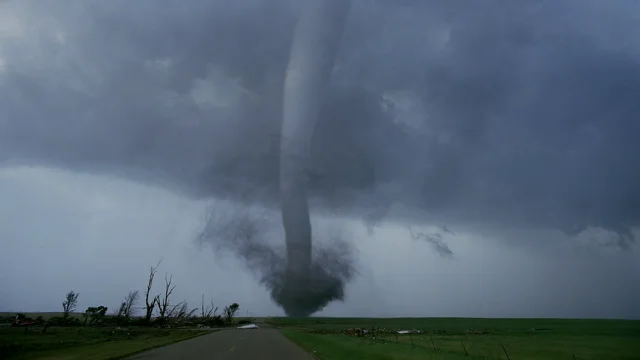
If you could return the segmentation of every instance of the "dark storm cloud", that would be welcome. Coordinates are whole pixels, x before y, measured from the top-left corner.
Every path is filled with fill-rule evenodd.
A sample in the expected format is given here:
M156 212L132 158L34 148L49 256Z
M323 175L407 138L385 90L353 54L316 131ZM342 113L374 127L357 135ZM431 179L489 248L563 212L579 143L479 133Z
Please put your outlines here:
M392 203L414 206L447 223L483 222L509 226L541 226L576 232L588 226L600 226L620 232L623 245L640 216L640 167L638 163L640 124L640 50L633 37L640 27L634 19L639 7L632 1L360 1L355 2L333 79L334 86L313 141L312 195L326 208L347 210L377 222ZM0 160L48 163L73 169L117 173L147 182L156 181L196 197L251 192L253 201L277 202L278 152L283 80L295 19L297 1L244 1L142 1L10 2L1 4L24 23L5 27L0 43Z

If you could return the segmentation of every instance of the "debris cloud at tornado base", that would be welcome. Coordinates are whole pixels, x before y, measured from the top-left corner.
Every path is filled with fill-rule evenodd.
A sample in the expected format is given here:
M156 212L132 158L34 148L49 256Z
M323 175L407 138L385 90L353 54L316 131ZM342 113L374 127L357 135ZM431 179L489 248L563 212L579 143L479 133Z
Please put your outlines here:
M223 207L219 203L211 206L208 211L205 220L204 228L199 237L199 243L210 245L218 252L233 254L243 260L260 281L270 292L272 299L284 309L287 315L298 317L308 316L322 309L332 301L344 299L346 283L356 274L354 253L350 243L345 240L345 233L334 228L333 231L316 231L310 264L303 276L292 278L287 272L289 265L286 248L283 244L269 240L284 235L277 225L278 220L273 211L261 208L230 204Z

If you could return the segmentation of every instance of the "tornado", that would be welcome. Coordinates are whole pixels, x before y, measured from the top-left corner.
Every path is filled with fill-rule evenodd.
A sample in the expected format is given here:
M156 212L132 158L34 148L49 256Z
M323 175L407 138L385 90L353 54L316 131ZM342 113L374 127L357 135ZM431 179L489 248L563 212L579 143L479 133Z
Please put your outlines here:
M300 13L291 48L284 86L283 109L280 150L280 185L282 223L284 228L286 248L286 267L282 283L272 289L272 296L282 307L288 316L302 317L310 315L327 305L330 301L343 298L344 279L328 270L326 264L312 259L312 233L308 197L308 179L311 162L311 143L321 107L327 93L329 81L351 6L351 0L307 0Z

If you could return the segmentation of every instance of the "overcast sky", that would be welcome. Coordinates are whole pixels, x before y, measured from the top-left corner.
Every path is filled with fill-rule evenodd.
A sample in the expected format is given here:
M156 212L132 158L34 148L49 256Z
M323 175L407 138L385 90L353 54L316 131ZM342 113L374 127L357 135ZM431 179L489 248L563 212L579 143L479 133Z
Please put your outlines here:
M312 218L317 242L337 232L354 248L357 274L346 288L346 301L332 303L318 315L355 316L640 317L640 257L636 240L640 218L640 141L640 46L634 35L640 30L639 5L632 1L565 0L561 1L355 1L332 80L332 91L314 137ZM283 243L277 210L277 150L283 77L298 6L296 1L278 0L158 1L0 1L0 249L0 310L56 311L68 289L80 292L80 308L95 305L115 307L129 290L144 289L148 267L163 258L159 274L173 273L177 298L198 307L202 293L220 306L234 301L254 315L282 315L255 273L236 254L198 241L209 207L238 209L238 199L269 209L269 244Z

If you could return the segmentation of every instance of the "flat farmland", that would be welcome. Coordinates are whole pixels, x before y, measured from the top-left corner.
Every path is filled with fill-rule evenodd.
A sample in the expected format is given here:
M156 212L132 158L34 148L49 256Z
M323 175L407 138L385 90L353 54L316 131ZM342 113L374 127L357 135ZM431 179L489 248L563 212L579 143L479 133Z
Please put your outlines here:
M354 359L383 359L392 360L431 359L453 360L458 359L510 359L514 360L561 359L635 360L640 359L640 321L620 320L546 319L485 319L463 318L309 318L305 319L285 318L270 318L266 321L304 349L323 360ZM397 330L410 330L412 334L397 334ZM364 329L367 333L359 332L353 329Z

